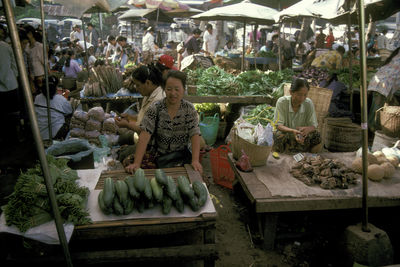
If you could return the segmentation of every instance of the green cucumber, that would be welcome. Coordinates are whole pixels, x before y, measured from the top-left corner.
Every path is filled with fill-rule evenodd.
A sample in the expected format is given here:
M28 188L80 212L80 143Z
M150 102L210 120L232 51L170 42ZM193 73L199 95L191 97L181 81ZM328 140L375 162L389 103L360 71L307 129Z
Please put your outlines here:
M100 209L104 214L108 215L112 213L113 211L111 207L110 208L105 206L103 198L104 194L103 190L99 193L98 198L98 202Z
M162 186L167 186L167 177L164 171L165 170L160 169L156 169L155 172L155 177L158 183Z
M140 197L140 193L136 190L134 183L134 179L135 180L133 176L127 176L125 179L126 184L128 185L129 193L132 198L137 199Z
M184 210L184 203L181 195L178 189L177 191L177 198L174 202L174 205L178 211L178 212L182 213Z
M203 183L197 180L193 182L192 185L193 190L198 198L198 203L200 207L204 206L207 200L208 194L207 190Z
M194 192L192 188L191 189L188 179L187 180L186 176L178 176L177 181L178 183L178 187L183 196L189 199L193 197L194 196Z
M136 170L134 176L134 183L135 187L140 193L144 192L145 188L145 182L146 178L143 169L140 168Z
M164 195L162 203L162 213L165 215L169 214L171 210L172 204L172 199L169 197L165 195Z
M122 215L124 214L124 210L121 204L118 199L118 197L115 197L113 201L113 205L114 213L117 215Z
M151 183L150 185L150 180L146 178L145 179L145 183L144 194L147 200L150 201L151 201L153 197L152 192Z
M198 198L195 196L191 197L193 198L189 198L189 206L191 207L192 211L198 211L200 207L199 208Z
M103 192L104 190L103 196L103 200L106 207L112 207L115 193L115 187L114 182L111 177L107 177L104 181L104 187Z
M125 182L121 180L117 180L115 183L115 186L116 192L120 202L125 209L127 205L127 201L129 197L128 193L129 191L128 186Z
M176 201L177 199L177 193L178 189L176 184L174 180L171 176L167 176L167 180L166 191L168 195L172 200Z
M154 197L157 202L161 202L163 198L163 191L161 187L158 183L156 179L156 178L153 177L150 182L153 194Z

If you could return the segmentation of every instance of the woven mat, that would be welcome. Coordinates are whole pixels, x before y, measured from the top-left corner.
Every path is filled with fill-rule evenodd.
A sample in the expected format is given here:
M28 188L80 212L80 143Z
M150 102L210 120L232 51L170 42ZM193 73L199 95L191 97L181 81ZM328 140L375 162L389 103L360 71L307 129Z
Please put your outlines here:
M299 180L293 177L289 172L295 161L291 155L280 154L280 159L269 158L266 166L254 168L254 172L259 180L267 187L273 197L318 197L341 196L362 196L362 186L361 179L359 180L357 185L350 185L348 189L341 189L327 190L323 189L318 185L308 186ZM400 197L400 169L396 169L395 173L391 179L385 179L380 182L374 182L368 179L368 195L372 197ZM355 152L348 152L346 153L322 153L321 156L332 159L339 159L348 166L351 164L355 156Z

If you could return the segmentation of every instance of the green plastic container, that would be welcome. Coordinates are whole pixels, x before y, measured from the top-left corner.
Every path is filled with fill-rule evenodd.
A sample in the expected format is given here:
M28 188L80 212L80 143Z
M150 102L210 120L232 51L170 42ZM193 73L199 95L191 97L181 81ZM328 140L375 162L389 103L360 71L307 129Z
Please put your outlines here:
M200 112L200 120L199 124L201 133L207 145L208 145L212 146L215 142L217 138L218 131L220 118L219 119L219 115L217 112L213 117L211 116L204 116L203 112Z

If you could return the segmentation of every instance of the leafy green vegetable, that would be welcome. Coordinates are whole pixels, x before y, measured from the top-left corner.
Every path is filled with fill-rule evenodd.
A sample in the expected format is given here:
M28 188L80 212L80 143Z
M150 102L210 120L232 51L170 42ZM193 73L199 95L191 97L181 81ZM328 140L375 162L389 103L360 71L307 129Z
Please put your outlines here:
M198 113L203 112L205 116L212 116L216 113L220 114L220 108L219 104L213 103L203 103L201 104L196 104L194 105L196 110Z
M258 57L264 57L275 58L277 57L276 54L271 51L259 51L257 54Z
M247 71L235 76L226 72L217 66L214 66L207 69L187 70L188 78L188 84L192 84L197 85L197 95L239 95L243 96L256 95L268 95L285 82L291 82L294 72L289 69L273 72L274 71L264 72L257 70Z
M5 215L7 225L15 225L21 232L25 232L30 228L52 220L52 212L49 201L47 197L47 192L40 163L29 169L25 173L21 173L15 186L14 191L9 197L9 201L3 208ZM88 188L84 187L79 187L76 181L79 178L76 171L69 168L65 159L56 159L48 154L47 159L54 184L54 189L61 215L64 220L78 224L86 224L91 222L89 215L85 208L86 203L89 192Z
M251 110L245 115L243 117L244 120L254 125L256 125L259 123L264 126L266 126L269 122L273 127L274 125L273 121L274 117L275 107L273 107L267 104L262 104Z

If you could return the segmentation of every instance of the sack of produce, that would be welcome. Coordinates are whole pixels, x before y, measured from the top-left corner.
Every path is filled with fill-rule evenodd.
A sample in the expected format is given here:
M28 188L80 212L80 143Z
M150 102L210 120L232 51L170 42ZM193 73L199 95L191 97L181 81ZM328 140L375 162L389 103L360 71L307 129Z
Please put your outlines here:
M104 119L102 130L103 133L107 132L108 133L115 134L117 132L118 128L118 127L115 123L115 122L114 118L109 118L105 120Z
M95 130L93 131L86 131L85 134L85 138L89 139L98 138L100 134L100 132Z
M96 131L100 132L101 130L101 122L93 119L89 119L86 123L85 128L86 131Z
M84 123L89 119L88 113L84 111L80 110L76 110L73 114L73 118L75 118L75 119L80 121Z
M88 115L90 119L96 120L100 122L104 121L105 113L102 107L93 107L88 111Z
M85 136L85 130L81 128L72 128L70 132L70 136L73 137L84 138Z
M57 157L70 159L75 162L81 161L82 157L88 156L91 152L92 154L93 150L87 140L81 139L69 139L61 142L56 143L49 147L46 151L47 154L50 155ZM80 130L79 128L77 131Z

